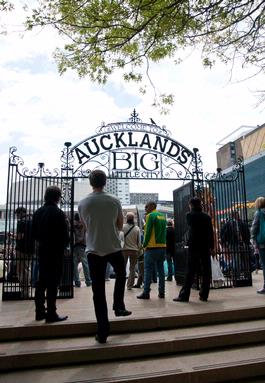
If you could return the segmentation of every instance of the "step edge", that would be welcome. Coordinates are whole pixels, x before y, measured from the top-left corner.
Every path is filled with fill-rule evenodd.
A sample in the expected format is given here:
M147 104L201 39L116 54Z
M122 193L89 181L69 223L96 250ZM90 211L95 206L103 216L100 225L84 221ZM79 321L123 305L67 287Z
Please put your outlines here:
M23 369L60 366L72 364L79 364L100 362L117 360L134 359L141 357L161 356L191 352L201 351L246 345L257 344L265 342L265 329L233 333L229 332L217 334L207 334L187 339L186 337L179 339L166 340L147 342L144 344L135 343L119 345L112 344L100 345L96 347L51 350L43 351L20 352L19 354L10 354L0 355L0 371L8 371L18 369Z
M223 323L256 319L262 319L265 315L265 307L257 307L229 310L223 310L209 311L202 313L198 313L178 315L171 315L146 318L117 319L110 321L111 329L111 333L120 333L161 329L191 327L189 326L219 323ZM34 339L38 338L43 339L61 337L74 336L91 335L96 333L96 321L83 322L76 322L66 323L37 325L11 326L0 327L0 342L4 341Z

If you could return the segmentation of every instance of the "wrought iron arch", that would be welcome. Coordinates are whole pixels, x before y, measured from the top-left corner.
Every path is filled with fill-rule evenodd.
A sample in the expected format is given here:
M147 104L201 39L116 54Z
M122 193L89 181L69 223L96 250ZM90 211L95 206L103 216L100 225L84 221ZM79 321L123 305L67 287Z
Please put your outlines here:
M98 128L96 134L85 139L73 146L67 142L61 156L63 172L78 178L87 177L90 171L96 168L102 168L107 174L109 178L150 179L165 179L184 180L199 179L202 172L201 167L201 159L197 148L191 150L171 137L171 132L163 126L161 127L155 124L143 123L134 109L129 121L105 124Z
M201 157L197 148L191 150L172 138L169 130L154 123L143 123L134 109L129 121L106 124L104 123L97 129L95 134L72 146L71 142L65 142L61 157L61 166L52 170L47 169L42 161L33 169L25 168L23 159L17 155L16 147L10 147L7 188L6 217L4 253L4 267L3 300L14 299L26 299L22 290L22 285L16 269L17 259L15 243L8 234L16 232L16 221L14 213L17 207L25 207L29 216L39 207L43 204L43 196L48 185L55 184L61 188L63 196L61 207L65 212L69 220L69 227L71 235L71 246L67 251L63 277L58 296L68 298L73 297L72 270L73 230L72 226L75 207L75 181L79 178L87 178L91 170L98 168L104 169L109 178L180 180L185 181L182 186L173 192L176 239L176 252L179 262L176 268L181 282L185 271L186 250L185 245L186 226L185 215L188 208L188 201L191 196L197 195L203 200L204 210L211 215L215 227L216 247L216 253L223 262L233 256L237 261L236 268L227 271L225 287L251 285L251 277L249 257L250 251L248 244L231 249L220 248L220 235L223 223L229 218L231 212L238 210L243 221L247 223L246 197L243 163L239 161L232 170L226 173L218 169L217 174L203 173ZM29 299L34 297L34 273L30 274L34 270L37 260L35 253L28 268L26 284Z

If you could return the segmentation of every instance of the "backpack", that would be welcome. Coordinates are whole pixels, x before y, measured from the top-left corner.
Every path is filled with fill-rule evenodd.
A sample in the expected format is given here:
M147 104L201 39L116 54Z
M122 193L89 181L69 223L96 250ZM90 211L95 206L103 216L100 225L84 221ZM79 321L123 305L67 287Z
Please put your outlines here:
M265 244L265 214L260 211L259 212L259 230L257 235L256 240L258 244Z

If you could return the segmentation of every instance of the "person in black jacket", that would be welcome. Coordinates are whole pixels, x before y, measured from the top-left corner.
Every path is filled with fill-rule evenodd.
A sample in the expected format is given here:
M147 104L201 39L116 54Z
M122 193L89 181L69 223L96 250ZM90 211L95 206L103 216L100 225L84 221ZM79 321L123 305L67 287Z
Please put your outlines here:
M175 280L176 278L176 268L175 247L175 233L173 225L173 222L170 218L167 222L166 244L166 257L168 268L168 272L167 281L172 281L173 272L173 268L172 263L173 261Z
M20 283L21 291L21 298L25 299L29 298L30 274L30 266L32 261L34 250L34 241L32 237L32 221L30 215L28 215L25 207L18 207L15 212L17 220L17 226L16 233L11 233L9 234L11 238L15 238L16 242L16 268L18 279Z
M207 301L209 293L211 277L211 254L214 248L214 237L212 224L210 216L202 211L201 199L194 197L189 202L190 211L186 216L188 227L188 239L187 243L188 247L188 270L186 275L184 284L179 293L179 297L172 299L178 302L189 302L190 290L193 283L196 271L200 273L202 278L201 288L199 294L200 300Z
M223 225L221 229L220 235L221 243L222 247L227 248L237 248L242 245L248 245L250 241L250 233L247 222L241 221L238 211L234 210L231 214L229 218Z
M229 218L223 225L220 232L220 238L222 251L222 255L223 271L227 273L232 272L232 275L238 276L240 279L240 273L248 269L249 262L248 258L250 241L250 233L249 228L247 223L241 219L238 211L234 209L230 214Z
M41 320L46 319L47 323L66 320L68 316L59 316L56 311L56 299L58 287L62 276L64 254L65 250L69 243L69 235L67 222L64 212L57 206L61 197L61 191L59 187L55 186L49 186L46 190L44 198L46 203L33 214L32 227L33 235L37 243L39 262L39 279L36 285L35 296L35 307L36 313L35 320ZM45 291L47 291L47 314L45 307Z

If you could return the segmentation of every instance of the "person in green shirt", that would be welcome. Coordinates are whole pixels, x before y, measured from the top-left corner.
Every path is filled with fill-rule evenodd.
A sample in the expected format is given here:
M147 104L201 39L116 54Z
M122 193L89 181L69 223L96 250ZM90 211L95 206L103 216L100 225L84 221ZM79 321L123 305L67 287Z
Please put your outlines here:
M159 280L158 287L158 298L165 298L165 283L164 264L166 249L166 227L167 225L166 216L156 210L157 205L155 201L150 201L145 205L146 215L146 223L144 229L144 239L143 243L144 251L144 290L142 294L137 296L138 299L150 299L150 287L153 273L153 269L156 265Z

